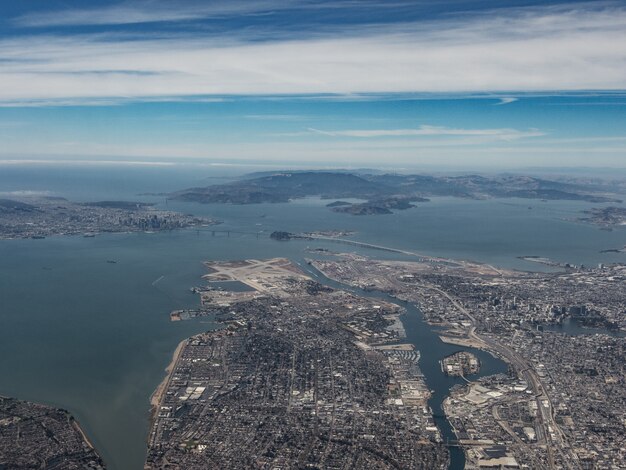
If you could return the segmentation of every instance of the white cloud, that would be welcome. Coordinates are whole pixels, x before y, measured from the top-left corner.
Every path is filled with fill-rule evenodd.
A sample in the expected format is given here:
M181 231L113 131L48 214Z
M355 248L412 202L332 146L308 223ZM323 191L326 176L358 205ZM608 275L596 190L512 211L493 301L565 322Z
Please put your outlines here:
M510 97L502 97L501 99L500 97L500 102L496 103L496 105L504 105L512 103L518 101L518 98Z
M18 26L27 27L73 26L82 25L115 25L182 21L250 14L265 12L293 7L295 2L291 0L251 0L243 2L234 0L226 2L207 2L203 4L197 4L181 2L173 3L168 2L164 3L144 1L140 2L127 2L98 8L78 9L30 13L17 18L12 22Z
M179 165L175 162L154 161L144 160L123 160L117 159L113 160L75 159L55 159L50 157L37 159L31 158L9 159L0 159L0 165L13 166L31 165L54 164L64 165L71 164L78 164L94 166L144 166L169 167ZM17 196L22 195L42 195L49 194L48 190L39 194L34 194L36 191L15 191L7 193L0 192L0 194Z
M397 165L435 162L439 165L475 166L479 165L513 167L523 165L552 165L573 166L588 165L591 160L596 166L605 165L623 168L626 163L623 157L626 153L626 138L594 138L592 145L585 145L585 138L557 139L529 139L510 142L499 140L488 140L486 145L480 141L491 137L465 136L450 139L411 138L387 140L373 139L352 140L328 139L313 141L276 141L265 144L254 142L230 142L210 141L199 143L175 143L167 144L99 142L86 141L77 146L67 142L20 142L18 146L5 145L0 150L0 165L39 164L53 160L59 163L83 162L104 165L162 165L185 164L181 158L201 164L208 161L247 165L251 162L278 162L281 166L314 162L318 166L325 164L342 165L347 164L380 166L382 161Z
M490 137L502 140L513 140L521 138L544 136L545 133L535 129L524 131L506 128L494 129L463 129L424 125L414 129L376 129L354 130L341 130L329 131L312 128L307 129L311 132L328 136L350 137L361 138L390 137L399 137L422 136L434 137L439 136L471 136Z
M404 0L393 1L389 0L338 0L326 2L320 2L308 0L239 0L194 2L181 0L172 1L134 0L101 7L78 9L69 9L28 13L12 20L14 25L27 28L98 25L121 25L168 22L177 22L193 20L216 19L249 15L267 15L286 10L330 10L345 9L349 10L362 9L368 10L377 9L390 9L409 6L416 7L428 5L428 1Z
M597 9L591 4L583 4L569 10L547 8L500 10L485 16L472 16L466 19L364 28L301 40L246 42L250 37L194 38L177 36L136 40L120 37L96 35L70 36L22 36L0 40L0 101L7 105L13 103L49 104L50 100L93 103L106 98L125 99L191 98L200 95L271 95L324 93L350 95L366 93L443 92L481 92L599 90L620 90L626 88L626 7L615 6Z
M18 190L14 191L6 191L0 192L0 196L5 197L41 197L50 196L53 194L51 191L33 190ZM0 165L3 163L0 159Z
M293 114L256 114L252 115L244 115L243 117L250 120L269 121L297 121L306 120L311 118L310 116Z

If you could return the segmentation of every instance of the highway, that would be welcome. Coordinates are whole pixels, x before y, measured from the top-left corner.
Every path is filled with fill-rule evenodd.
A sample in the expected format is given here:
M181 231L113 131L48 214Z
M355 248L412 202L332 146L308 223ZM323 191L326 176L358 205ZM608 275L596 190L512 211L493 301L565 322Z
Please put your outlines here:
M555 420L552 404L548 395L536 372L528 362L514 350L488 337L481 337L476 332L477 321L473 315L458 302L446 292L433 285L426 285L425 287L443 295L462 313L470 320L471 325L467 333L470 339L483 343L486 349L496 352L511 365L532 389L537 403L539 427L537 431L537 439L539 443L545 443L548 459L548 468L555 468L554 450L558 451L561 455L560 461L569 469L581 469L577 456L565 442L564 435ZM554 432L551 436L550 429Z

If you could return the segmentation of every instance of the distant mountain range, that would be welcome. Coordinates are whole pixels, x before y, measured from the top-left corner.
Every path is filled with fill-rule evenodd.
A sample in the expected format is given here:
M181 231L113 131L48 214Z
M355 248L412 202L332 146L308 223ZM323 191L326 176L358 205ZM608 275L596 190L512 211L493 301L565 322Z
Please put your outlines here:
M405 209L413 206L408 202L423 201L430 196L448 196L477 199L494 198L520 198L554 200L579 200L591 202L622 202L609 193L601 191L601 187L573 180L557 181L528 176L506 175L489 177L477 175L447 176L386 174L360 174L343 171L287 171L268 174L255 174L231 183L187 189L170 194L173 199L206 203L228 203L237 204L278 203L310 196L319 196L325 199L338 199L355 198L367 201L353 210L345 205L330 205L334 211L358 214L379 213L389 213L389 209Z

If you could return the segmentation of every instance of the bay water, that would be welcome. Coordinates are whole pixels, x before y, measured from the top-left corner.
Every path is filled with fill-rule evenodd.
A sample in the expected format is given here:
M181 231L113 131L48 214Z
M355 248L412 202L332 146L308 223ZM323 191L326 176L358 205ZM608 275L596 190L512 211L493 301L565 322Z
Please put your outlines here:
M324 206L331 201L309 198L285 204L233 205L205 205L168 201L152 194L228 180L237 175L223 169L190 170L164 167L146 169L70 168L48 176L40 167L0 167L0 196L38 193L80 200L143 200L155 202L160 207L221 219L222 225L163 233L107 234L93 238L54 236L41 240L0 240L0 394L62 407L73 413L111 470L142 469L149 423L149 397L162 379L177 343L190 335L216 327L209 318L170 323L169 311L198 305L198 297L188 289L202 283L203 260L287 257L299 263L312 256L306 248L324 248L335 251L355 251L377 258L408 259L404 255L318 241L295 240L279 243L269 238L271 231L350 230L354 240L437 256L479 261L503 267L527 270L548 269L517 257L521 256L544 256L556 261L588 265L626 261L624 253L599 253L603 250L621 248L626 242L626 226L609 231L575 221L585 209L603 206L584 202L496 199L480 201L440 197L393 215L359 217L334 213ZM443 346L422 357L421 367L430 371L449 349ZM420 345L420 324L407 321L408 335ZM437 394L450 385L444 378L432 385ZM434 336L427 341L438 344Z

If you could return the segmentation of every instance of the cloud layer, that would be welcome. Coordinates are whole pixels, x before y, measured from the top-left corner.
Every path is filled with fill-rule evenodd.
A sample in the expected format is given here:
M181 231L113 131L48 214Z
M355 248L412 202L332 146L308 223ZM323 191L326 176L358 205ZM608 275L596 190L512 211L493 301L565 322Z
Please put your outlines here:
M11 102L116 98L137 99L207 95L307 94L322 93L346 94L387 92L486 92L568 90L613 90L626 88L626 8L618 5L594 8L592 4L581 4L574 8L497 9L485 15L450 20L338 29L305 39L294 38L269 41L255 41L248 31L219 36L144 35L143 40L108 34L74 35L66 34L17 36L0 40L0 102ZM184 10L178 13L173 10L151 12L134 9L125 16L119 10L103 11L98 21L107 22L126 17L130 21L150 21L162 18L178 19L199 14L234 14L233 8L200 12ZM17 19L21 25L34 26L53 23L78 24L88 20L85 11L77 11L63 16L30 16ZM268 2L255 2L257 7Z
M311 132L329 136L349 137L362 138L389 137L433 137L442 136L449 137L453 136L478 137L486 137L498 140L514 140L527 137L536 137L543 136L546 134L538 130L534 130L522 131L514 129L503 128L495 129L463 129L424 125L414 129L374 129L352 130L340 130L328 131L312 128L308 129Z

